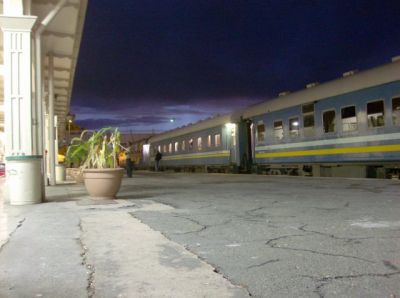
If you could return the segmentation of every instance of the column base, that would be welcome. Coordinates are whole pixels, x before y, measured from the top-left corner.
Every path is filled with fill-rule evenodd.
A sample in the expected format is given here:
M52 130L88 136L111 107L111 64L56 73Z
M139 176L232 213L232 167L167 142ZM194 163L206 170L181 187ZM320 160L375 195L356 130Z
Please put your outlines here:
M43 183L41 168L42 156L12 156L6 158L7 163L6 164L6 200L12 205L19 205L36 204L42 202L43 194L42 181Z

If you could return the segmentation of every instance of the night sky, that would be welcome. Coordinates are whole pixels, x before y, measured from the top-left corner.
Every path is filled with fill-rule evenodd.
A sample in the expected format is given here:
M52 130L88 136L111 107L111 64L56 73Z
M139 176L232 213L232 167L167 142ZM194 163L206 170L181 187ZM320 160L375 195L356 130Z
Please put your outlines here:
M281 91L303 89L306 84L315 81L323 82L339 77L343 72L353 69L365 69L389 62L392 56L400 55L400 1L390 0L371 1L367 0L298 0L221 1L217 0L96 0L89 3L76 73L71 106L77 117L77 123L87 128L96 128L104 126L118 126L122 131L145 132L168 130L175 127L273 98Z

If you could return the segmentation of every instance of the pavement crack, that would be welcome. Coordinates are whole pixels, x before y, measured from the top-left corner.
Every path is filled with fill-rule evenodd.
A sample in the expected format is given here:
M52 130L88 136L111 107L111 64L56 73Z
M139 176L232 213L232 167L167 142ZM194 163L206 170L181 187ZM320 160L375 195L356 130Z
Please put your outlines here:
M281 260L279 259L272 259L274 260L269 260L261 263L259 264L252 265L247 267L246 269L250 269L254 268L261 267L268 264L278 262Z
M360 240L373 239L377 237L340 237L333 234L327 233L322 232L313 230L306 229L307 224L302 226L297 229L299 230L308 233L316 234L337 240L343 240L347 243L360 243Z
M190 231L180 233L176 233L174 234L181 235L182 235L194 233L199 233L209 228L209 225L204 225L199 222L199 221L183 216L175 215L172 217L181 218L182 218L191 222L199 226L200 226L200 228L196 230Z
M176 235L184 235L194 233L199 233L209 228L224 225L229 223L233 220L229 219L224 221L220 223L209 225L202 224L202 223L197 220L187 217L183 216L175 215L172 217L181 218L187 220L199 226L200 227L199 229L185 232L177 233L173 233Z
M298 251L308 252L314 254L324 255L327 256L338 257L349 258L370 263L374 263L376 262L370 260L354 256L324 252L319 251L310 249L303 248L299 248L284 246L278 246L277 241L288 238L292 237L307 236L303 234L304 235L287 235L278 237L271 239L268 240L265 244L272 248L285 250Z
M127 209L136 208L139 206L135 204L130 204L132 205L127 205L118 207L118 209Z
M259 208L255 208L245 211L245 213L250 214L260 210L266 209L268 207L257 207Z
M398 267L388 260L383 260L383 264L388 268L395 271L400 271L400 268Z
M81 220L80 220L78 225L81 233L80 237L77 240L81 248L82 265L86 268L87 278L87 288L86 286L88 298L93 298L95 294L95 276L94 278L95 273L95 269L94 265L88 263L87 258L88 247L85 245L82 238L83 230L82 224Z
M383 273L369 273L350 275L342 275L330 277L331 276L324 277L316 280L319 282L323 282L335 280L348 279L356 278L369 277L380 277L389 278L393 276L398 275L400 274L400 271L395 271L397 272Z
M0 246L0 252L2 251L4 247L8 244L11 238L14 234L23 224L26 219L27 218L24 218L20 220L14 230L10 232L8 237L6 241Z
M302 275L302 277L306 277L311 279L316 283L314 293L316 293L319 297L320 298L324 298L325 296L323 293L323 287L336 280L349 279L361 278L366 277L378 277L389 278L393 276L398 275L400 274L400 270L397 270L399 271L388 273L368 273L349 275L328 276L322 277L324 278L319 278L312 276L306 275Z
M296 237L305 236L304 234L296 234L292 235L287 235L281 236L274 238L270 239L264 243L272 248L276 248L275 247L276 244L272 243L279 240L288 238L292 237Z

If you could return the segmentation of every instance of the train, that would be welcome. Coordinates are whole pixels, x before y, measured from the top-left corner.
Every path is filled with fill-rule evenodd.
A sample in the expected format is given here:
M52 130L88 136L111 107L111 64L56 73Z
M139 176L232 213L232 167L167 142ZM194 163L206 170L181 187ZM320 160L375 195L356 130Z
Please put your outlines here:
M276 98L220 116L208 119L153 136L143 146L142 165L148 168L154 167L154 156L158 150L163 155L161 165L164 169L178 171L230 172L235 173L260 173L272 175L291 175L325 177L384 178L397 179L400 172L400 57L394 57L391 62L374 68L362 71L352 70L343 74L340 78L320 84L315 82L307 85L305 89L294 92L282 92Z

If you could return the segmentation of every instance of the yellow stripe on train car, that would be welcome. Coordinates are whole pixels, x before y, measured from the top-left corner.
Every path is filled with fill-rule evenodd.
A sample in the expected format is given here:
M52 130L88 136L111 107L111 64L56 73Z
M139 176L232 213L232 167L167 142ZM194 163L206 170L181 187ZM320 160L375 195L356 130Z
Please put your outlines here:
M187 154L171 156L167 156L162 158L162 160L171 160L190 159L210 158L227 157L229 157L230 153L229 151L224 151L222 152L214 153L194 154Z
M400 151L400 147L399 143L394 145L384 145L374 146L352 147L324 149L299 150L295 151L275 152L270 152L256 153L256 158L263 158L284 157L310 156L321 155L325 155L348 154L368 153L389 152L393 152Z

